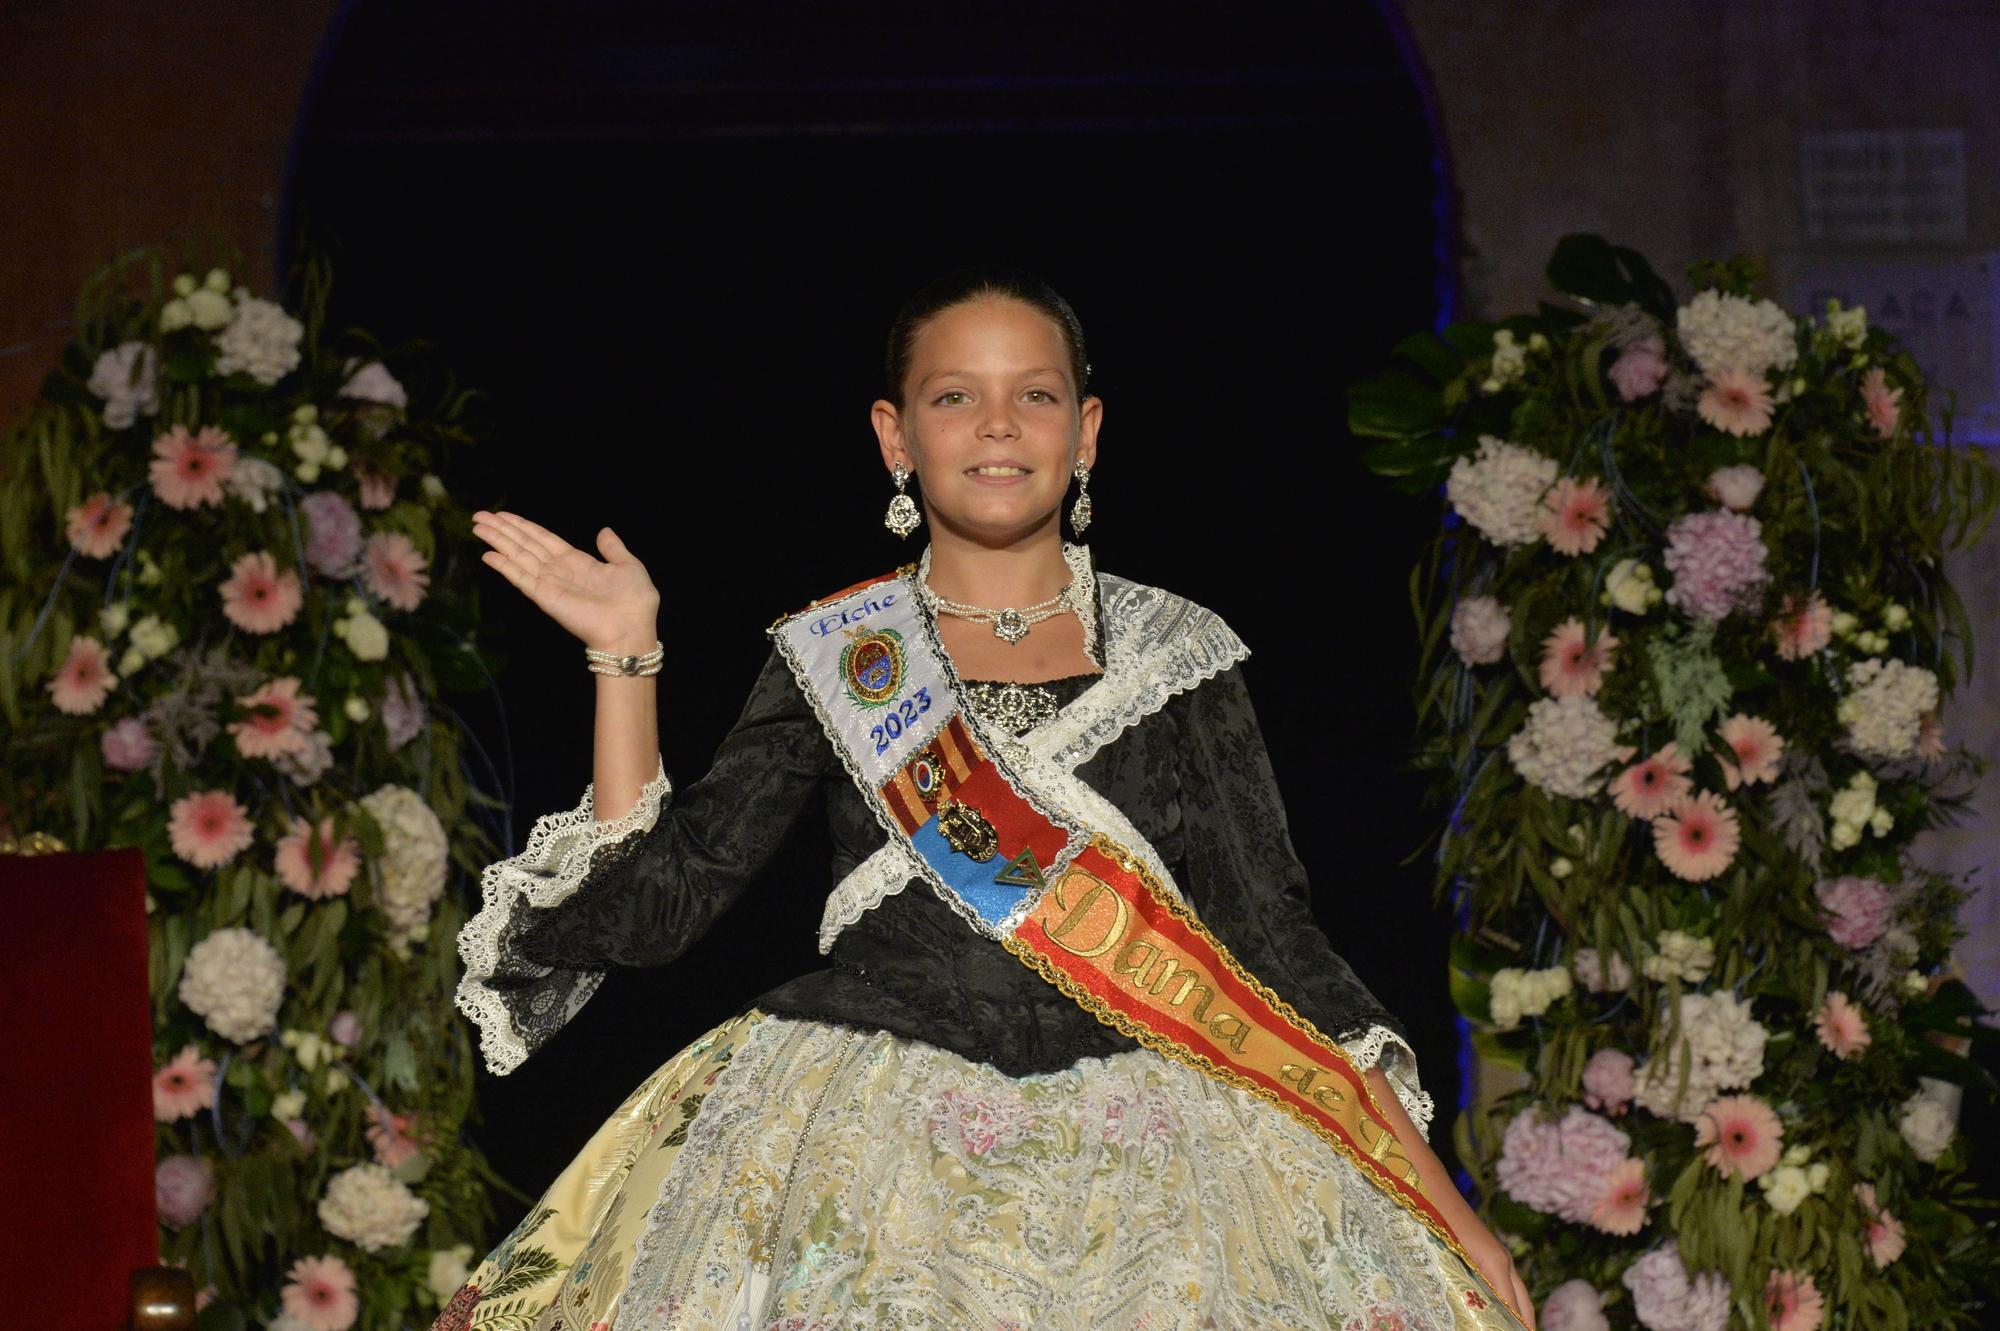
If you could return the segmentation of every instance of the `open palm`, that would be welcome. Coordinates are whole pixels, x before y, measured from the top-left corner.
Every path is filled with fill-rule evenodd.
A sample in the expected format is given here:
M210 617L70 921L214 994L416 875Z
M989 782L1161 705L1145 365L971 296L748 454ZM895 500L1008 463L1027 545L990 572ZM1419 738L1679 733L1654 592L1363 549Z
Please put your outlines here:
M480 557L559 624L591 647L623 646L639 635L652 636L657 621L659 594L645 568L610 528L601 528L596 537L602 560L569 544L545 528L514 513L481 511L473 515L473 533L492 547Z

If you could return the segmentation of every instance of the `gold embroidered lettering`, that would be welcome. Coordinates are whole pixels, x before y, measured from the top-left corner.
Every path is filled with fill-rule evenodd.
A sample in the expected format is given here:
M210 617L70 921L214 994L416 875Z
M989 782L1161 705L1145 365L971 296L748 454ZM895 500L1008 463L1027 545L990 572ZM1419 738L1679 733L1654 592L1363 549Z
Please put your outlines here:
M1154 945L1143 940L1135 939L1125 945L1112 968L1113 974L1130 974L1136 983L1142 984L1141 976L1158 950Z
M1243 1051L1243 1044L1252 1028L1243 1018L1225 1012L1216 1014L1208 1023L1209 1033L1218 1040L1240 1055Z
M1076 956L1087 958L1102 955L1118 944L1125 935L1130 909L1126 900L1106 884L1084 871L1075 871L1058 882L1052 895L1057 906L1066 912L1062 920L1052 929L1044 921L1044 929L1051 940ZM1088 915L1100 896L1108 897L1114 908L1114 919L1101 941L1088 949L1072 945L1065 937ZM1093 885L1072 908L1064 898L1064 887L1078 877Z
M1302 1094L1310 1093L1313 1081L1320 1075L1322 1069L1289 1063L1283 1063L1279 1072L1279 1081L1294 1085L1295 1089Z

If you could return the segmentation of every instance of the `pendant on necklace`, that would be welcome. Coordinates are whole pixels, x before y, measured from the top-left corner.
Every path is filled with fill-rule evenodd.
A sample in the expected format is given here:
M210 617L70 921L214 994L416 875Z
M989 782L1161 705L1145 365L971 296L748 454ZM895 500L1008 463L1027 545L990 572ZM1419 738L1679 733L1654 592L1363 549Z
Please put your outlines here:
M993 619L994 634L1011 645L1016 644L1029 633L1030 626L1019 611L1012 608L1001 610Z

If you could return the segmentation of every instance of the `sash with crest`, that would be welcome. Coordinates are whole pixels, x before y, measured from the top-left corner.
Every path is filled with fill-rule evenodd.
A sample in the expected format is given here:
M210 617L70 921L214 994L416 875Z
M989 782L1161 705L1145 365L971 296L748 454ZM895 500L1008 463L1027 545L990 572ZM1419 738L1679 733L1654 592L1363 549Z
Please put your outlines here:
M820 599L775 623L770 631L846 767L890 836L907 847L922 879L974 930L997 943L1103 1022L1159 1053L1278 1106L1359 1167L1363 1175L1416 1217L1475 1270L1347 1052L1243 967L1149 868L1142 856L1039 792L975 713L962 706L959 680L915 588L917 570L913 565Z

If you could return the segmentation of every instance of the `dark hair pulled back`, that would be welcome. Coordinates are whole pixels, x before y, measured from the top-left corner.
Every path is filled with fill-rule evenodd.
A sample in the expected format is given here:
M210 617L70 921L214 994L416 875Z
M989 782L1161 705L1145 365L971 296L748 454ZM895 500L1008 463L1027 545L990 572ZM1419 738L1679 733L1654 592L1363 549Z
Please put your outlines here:
M904 402L904 385L917 336L928 321L945 310L969 300L994 296L1012 298L1046 314L1058 325L1069 357L1070 370L1079 400L1088 392L1089 370L1082 327L1071 305L1039 275L1018 267L1000 264L981 264L961 268L934 279L912 294L899 309L889 329L884 356L884 395L901 408Z

